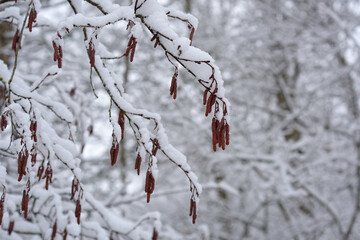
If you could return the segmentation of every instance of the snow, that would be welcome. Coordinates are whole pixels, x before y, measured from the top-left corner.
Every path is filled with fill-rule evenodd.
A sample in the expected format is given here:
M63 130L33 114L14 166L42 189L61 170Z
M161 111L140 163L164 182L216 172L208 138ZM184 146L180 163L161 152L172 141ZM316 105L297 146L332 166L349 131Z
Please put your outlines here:
M5 167L1 165L1 162L0 164L0 184L5 185L6 172L7 172Z
M134 17L133 14L133 10L129 7L120 7L115 9L114 9L108 14L104 16L91 17L87 17L84 15L80 13L68 18L67 20L60 23L58 27L58 31L65 31L66 27L70 32L73 28L74 27L79 26L83 26L102 27L109 24L114 23L121 20L130 20Z
M20 10L19 8L14 6L15 7L11 7L5 8L5 10L0 12L0 19L12 18L19 19L21 18L20 14Z
M198 19L194 16L191 14L182 12L175 9L167 8L165 8L165 12L169 15L176 17L180 19L188 21L195 29L195 31L198 27Z
M2 80L6 82L10 79L10 73L7 66L6 65L3 61L3 60L0 59L0 78L4 79Z

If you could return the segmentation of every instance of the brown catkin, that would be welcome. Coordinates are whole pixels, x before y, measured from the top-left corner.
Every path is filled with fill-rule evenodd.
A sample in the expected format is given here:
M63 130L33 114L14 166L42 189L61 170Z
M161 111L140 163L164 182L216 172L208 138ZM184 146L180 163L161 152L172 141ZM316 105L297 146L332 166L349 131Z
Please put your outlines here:
M132 49L130 57L130 62L133 62L134 57L135 53L136 46L137 42L135 38L134 37L134 41L133 45L131 49Z
M206 88L203 95L203 105L206 105L207 99L207 94L209 90L210 89Z
M192 40L195 32L195 28L193 27L192 26L189 38L190 40L190 47L192 44Z
M140 169L142 160L140 154L141 153L138 153L135 163L135 168L137 171L138 176L140 173Z
M28 214L28 210L29 198L29 194L27 193L25 197L24 213L24 218L27 219Z
M3 202L1 202L0 205L0 226L2 223L2 221L4 213L4 209Z
M58 60L58 48L55 42L56 41L52 41L52 43L54 50L53 60L56 61Z
M216 128L216 123L217 119L216 121L215 116L212 120L212 137L213 147L213 151L216 152L217 137Z
M52 231L51 240L54 240L56 235L57 229L57 223L56 220L53 226Z
M229 126L226 122L225 130L226 128L226 145L229 145L230 139Z
M193 212L193 201L194 200L190 199L190 207L189 216L192 216Z
M1 117L1 131L4 131L7 126L7 121L5 116L3 114Z
M120 110L118 120L118 124L120 125L121 129L121 141L124 137L125 123L125 116L124 111Z
M157 240L158 238L158 233L155 227L153 230L152 240Z
M8 234L11 235L13 231L14 227L14 223L15 225L14 221L10 221L8 229Z
M25 207L26 192L26 190L23 190L23 193L21 205L21 210L24 211Z
M75 216L77 219L77 223L80 224L81 207L81 206L79 198L76 202Z
M13 38L12 47L13 50L16 51L16 46L19 40L19 29L17 29Z
M66 228L65 229L63 233L63 240L66 240L67 238L67 233L68 235Z

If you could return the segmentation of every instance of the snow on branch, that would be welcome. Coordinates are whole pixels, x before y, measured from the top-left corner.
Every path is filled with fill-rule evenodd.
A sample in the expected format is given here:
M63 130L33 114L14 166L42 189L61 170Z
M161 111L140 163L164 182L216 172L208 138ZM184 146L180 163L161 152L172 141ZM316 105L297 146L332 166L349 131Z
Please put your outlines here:
M188 163L186 156L170 144L159 114L154 113L133 106L125 93L122 80L108 69L98 50L102 47L99 36L105 26L114 24L119 21L125 21L130 32L129 39L124 55L129 57L130 63L134 60L137 44L144 30L151 34L156 47L160 46L169 61L175 70L171 83L170 93L175 100L177 96L178 67L181 66L194 76L204 89L203 101L206 116L212 113L213 150L229 145L229 109L230 104L226 98L220 71L212 56L191 45L198 23L194 16L177 11L163 8L154 0L135 1L131 6L121 6L113 4L109 1L85 0L100 11L102 16L88 16L82 9L82 0L67 0L75 15L59 23L52 40L53 58L59 69L51 68L30 84L18 68L18 64L21 60L18 56L23 44L24 32L28 29L30 34L36 27L37 16L41 8L40 0L33 0L16 3L27 7L22 17L19 8L11 6L0 13L0 19L17 18L19 22L14 35L12 49L15 54L12 72L0 61L0 79L3 86L5 107L1 113L1 131L8 137L9 145L7 149L1 145L1 150L10 152L12 156L8 160L9 164L17 161L17 165L9 173L17 172L17 181L10 180L0 164L0 178L3 191L0 202L0 223L4 219L8 227L8 234L25 234L20 228L34 229L28 234L37 234L46 239L53 239L60 234L65 240L67 236L101 239L108 237L125 237L132 234L144 221L154 221L153 239L157 238L160 227L159 214L147 215L129 228L118 228L119 219L83 187L79 156L77 143L74 139L74 127L78 124L73 114L81 107L64 97L64 89L59 89L56 97L49 93L45 81L58 81L53 86L61 88L59 82L65 58L66 38L75 27L83 29L85 47L88 54L90 67L98 76L103 88L110 97L109 118L113 130L111 147L109 152L110 164L115 165L118 158L120 142L124 139L124 131L127 126L131 128L137 143L135 169L139 175L142 163L146 164L145 192L148 203L155 188L158 172L158 158L160 153L182 170L190 183L190 215L194 224L197 217L197 207L202 189L197 177ZM186 23L189 29L189 37L181 37L170 27L169 18ZM72 180L71 194L65 193L70 187L64 176ZM101 220L91 219L89 212L94 212ZM76 202L70 207L62 202L66 200ZM29 225L21 220L20 215L29 220ZM21 201L12 195L22 194ZM18 191L15 187L20 184L24 187ZM70 96L74 95L74 87L70 92ZM58 131L55 126L61 126L62 130ZM86 216L81 215L85 208ZM41 226L40 230L32 226ZM17 211L17 206L22 209Z

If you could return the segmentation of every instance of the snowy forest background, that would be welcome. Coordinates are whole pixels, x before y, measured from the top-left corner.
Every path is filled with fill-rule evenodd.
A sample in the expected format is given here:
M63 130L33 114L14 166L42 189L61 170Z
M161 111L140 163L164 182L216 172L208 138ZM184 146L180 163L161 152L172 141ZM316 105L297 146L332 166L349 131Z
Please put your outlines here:
M356 0L133 0L30 0L4 1L0 2L0 110L1 118L0 159L0 207L0 239L234 239L353 240L360 239L360 29L360 1ZM230 145L213 152L212 122L214 111L220 125L223 115L230 126ZM218 113L214 108L207 118L204 114L208 107L203 105L203 95L206 88L216 96L214 105L220 105ZM199 84L199 79L210 76L213 68L215 82L219 84L219 92L212 86ZM142 160L139 177L134 167L138 154ZM193 60L177 65L177 57L186 56ZM149 173L153 174L156 189L151 188ZM203 52L195 51L189 44L208 53L216 62ZM228 117L223 105L217 104L224 100L228 107ZM221 70L226 96L223 91L221 77L217 67ZM23 166L23 156L28 154L28 162ZM170 42L174 42L181 47L172 49ZM118 143L119 155L112 158ZM164 48L175 57L166 57ZM74 13L82 13L83 17L74 18ZM118 99L110 93L120 93ZM175 33L180 37L171 41ZM17 41L17 28L21 38Z

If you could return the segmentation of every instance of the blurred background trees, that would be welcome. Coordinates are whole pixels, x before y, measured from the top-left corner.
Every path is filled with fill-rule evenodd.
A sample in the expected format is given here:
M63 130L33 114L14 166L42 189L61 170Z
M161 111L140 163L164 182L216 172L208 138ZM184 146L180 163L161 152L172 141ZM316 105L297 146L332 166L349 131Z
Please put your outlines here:
M170 142L185 154L203 186L196 226L192 225L187 213L189 203L187 181L176 167L167 164L159 157L157 186L150 204L146 204L146 196L143 192L143 181L133 170L137 142L127 136L121 144L120 159L114 168L109 166L108 150L111 145L111 126L107 124L108 99L95 75L93 80L95 91L99 98L95 102L89 81L89 66L84 49L78 47L82 39L81 30L68 35L64 63L68 61L67 72L60 80L66 85L64 96L69 94L78 107L73 113L78 122L77 131L78 149L84 149L80 156L83 179L91 192L108 207L114 210L125 219L135 222L147 211L159 211L163 225L159 232L159 239L345 239L360 239L360 169L359 70L359 0L320 0L316 1L278 0L218 0L161 0L163 6L189 12L200 20L192 43L212 55L222 72L227 96L231 103L231 144L227 150L212 153L210 119L203 117L202 89L196 85L194 78L183 69L179 70L177 101L168 95L173 69L159 48L154 49L152 43L145 39L139 41L134 62L130 64L126 58L104 60L108 68L122 78L126 92L136 105L160 114L168 133ZM28 48L21 58L26 59L22 67L32 74L54 63L40 56L52 54L51 43L52 29L34 24L34 32L25 37ZM128 31L123 31L127 23L120 23L104 30L102 42L113 55L120 56L128 41ZM73 14L66 1L42 1L43 8L60 19ZM12 64L11 40L16 29L1 26L2 37L10 36L10 40L1 40L1 59L8 64ZM188 32L186 24L171 21L172 26L183 36ZM85 4L89 15L101 15L100 11ZM123 5L129 5L131 1L111 1ZM125 136L133 134L128 127ZM93 134L89 135L89 127L93 127Z

